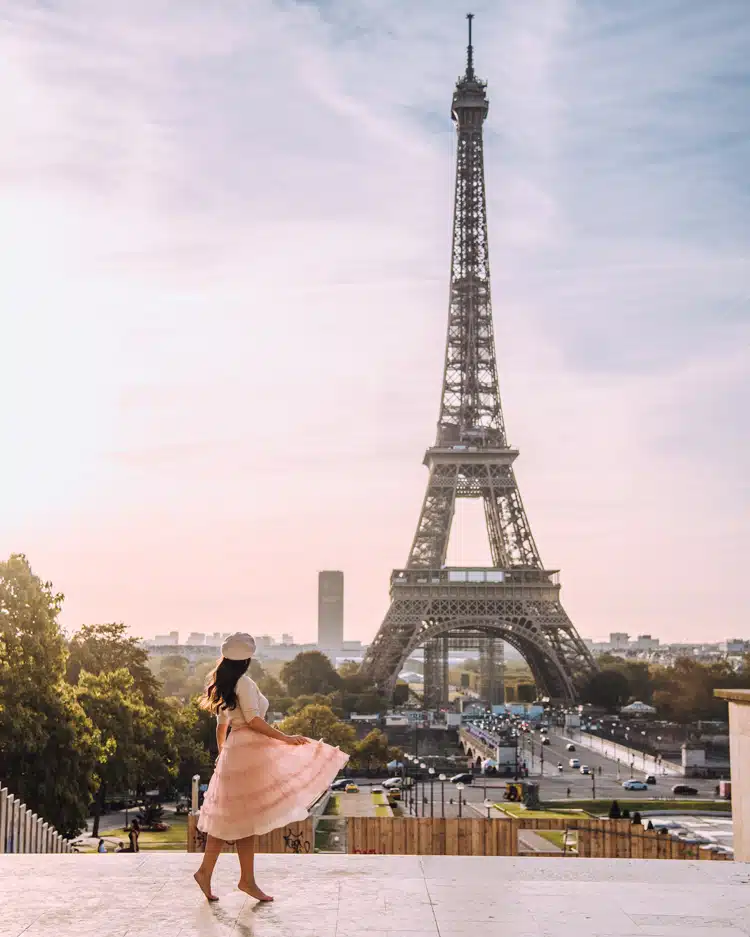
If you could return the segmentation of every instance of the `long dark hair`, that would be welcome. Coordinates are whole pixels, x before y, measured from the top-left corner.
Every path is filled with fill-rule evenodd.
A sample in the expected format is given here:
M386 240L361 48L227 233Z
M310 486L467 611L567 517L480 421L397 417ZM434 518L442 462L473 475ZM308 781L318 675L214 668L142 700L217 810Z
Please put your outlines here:
M236 685L240 677L246 673L251 663L251 658L243 660L232 660L222 657L215 668L208 676L207 684L204 695L200 702L200 707L216 714L223 709L234 710L237 704Z

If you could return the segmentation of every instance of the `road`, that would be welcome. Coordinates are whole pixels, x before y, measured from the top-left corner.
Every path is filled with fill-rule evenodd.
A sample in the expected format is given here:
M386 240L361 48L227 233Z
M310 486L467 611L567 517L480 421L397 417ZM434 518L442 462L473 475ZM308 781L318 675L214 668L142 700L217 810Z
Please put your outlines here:
M674 797L671 790L673 784L682 783L683 779L673 776L657 776L657 785L649 785L648 791L627 791L622 786L622 782L632 776L629 765L619 764L602 754L580 747L576 742L576 752L566 751L569 738L549 732L550 746L541 746L539 733L533 733L533 752L528 738L520 761L525 760L530 770L529 780L540 783L540 796L543 801L590 800L616 800L623 803L654 798L670 799ZM477 776L472 786L466 786L462 794L461 815L466 816L487 816L483 804L485 797L497 803L503 801L506 779ZM458 791L447 781L444 786L444 807L441 807L441 783L435 780L432 792L432 810L434 815L452 817L458 816ZM716 780L689 779L685 782L698 789L697 799L715 800ZM569 767L568 762L573 756L592 769L592 776L581 775L580 771ZM424 784L425 815L430 816L430 783ZM644 774L636 762L632 777L643 780ZM364 778L360 783L363 790L375 782ZM558 772L557 763L563 763L563 773Z
M656 785L649 785L649 791L628 791L622 788L622 782L631 776L630 765L618 763L595 751L580 747L576 742L576 752L567 752L566 747L569 740L561 735L549 733L550 745L541 746L539 733L533 733L533 760L531 756L532 748L527 742L523 757L531 771L530 778L540 783L541 796L543 800L563 800L567 798L567 789L571 790L570 799L598 799L639 800L656 797L672 798L671 788L676 783L686 783L698 790L698 798L715 799L716 780L692 779L658 775ZM571 757L577 757L583 765L588 765L592 772L591 776L582 775L579 770L571 769L568 764ZM632 777L644 780L644 771L639 769L637 758ZM558 772L557 763L563 763L563 773ZM541 755L543 751L543 766Z

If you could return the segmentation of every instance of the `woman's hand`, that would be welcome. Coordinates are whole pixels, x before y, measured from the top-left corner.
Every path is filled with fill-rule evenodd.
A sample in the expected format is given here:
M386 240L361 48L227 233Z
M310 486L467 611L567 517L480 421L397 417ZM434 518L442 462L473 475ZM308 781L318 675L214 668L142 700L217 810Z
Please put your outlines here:
M285 743L292 745L300 745L309 743L310 741L307 737L299 735L293 736L288 736Z

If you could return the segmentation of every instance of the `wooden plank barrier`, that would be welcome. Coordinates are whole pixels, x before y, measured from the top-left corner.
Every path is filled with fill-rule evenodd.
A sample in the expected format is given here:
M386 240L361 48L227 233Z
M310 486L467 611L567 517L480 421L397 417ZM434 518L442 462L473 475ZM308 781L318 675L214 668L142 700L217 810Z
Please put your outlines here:
M535 857L560 858L564 857L720 860L732 859L725 854L713 852L660 833L633 826L628 819L564 818L465 818L352 817L345 819L348 854L388 855L513 856L518 856L518 830L577 832L577 853L565 851L534 852ZM260 853L308 854L314 852L314 821L309 820L276 830L257 838L256 851ZM206 838L197 829L197 816L188 815L188 852L203 852ZM224 851L235 851L235 844L226 844Z
M644 858L726 860L732 856L703 849L670 836L632 826L628 819L613 820L592 818L510 818L506 819L452 818L377 818L360 817L347 819L347 850L349 854L518 856L518 831L523 830L577 832L577 853L551 850L532 854L537 857Z
M266 853L308 854L314 851L314 834L312 818L308 820L277 829L256 838L256 853ZM205 836L197 828L197 816L191 813L188 817L187 836L187 852L203 852L205 848ZM236 847L233 843L224 845L223 852L236 852Z
M349 817L347 821L347 849L349 854L412 855L465 855L502 856L515 855L517 851L517 832L511 819L482 820L471 818L383 818Z

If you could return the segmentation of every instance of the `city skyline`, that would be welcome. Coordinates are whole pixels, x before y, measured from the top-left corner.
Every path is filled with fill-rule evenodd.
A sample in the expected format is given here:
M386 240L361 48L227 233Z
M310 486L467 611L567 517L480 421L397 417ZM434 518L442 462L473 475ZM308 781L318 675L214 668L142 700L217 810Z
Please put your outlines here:
M0 194L8 271L0 283L7 351L0 382L6 401L0 424L7 451L0 500L0 551L27 553L35 572L66 594L64 625L121 620L143 638L172 630L290 632L303 644L316 638L318 571L345 572L344 637L370 642L382 618L390 572L405 561L426 479L420 456L435 435L447 302L454 140L447 102L464 60L464 14L446 3L414 2L407 12L378 4L308 3L237 5L134 4L126 11L66 0L35 10L0 0L9 28L0 40L6 78L1 95L7 137ZM487 177L500 388L524 498L545 565L564 570L563 602L583 636L622 631L673 641L718 640L747 633L742 560L747 551L747 451L741 423L747 403L748 201L742 152L750 129L741 86L748 73L742 2L723 0L706 8L654 4L629 13L553 0L538 5L476 4L476 69L488 82ZM452 563L489 565L480 506L457 514Z

